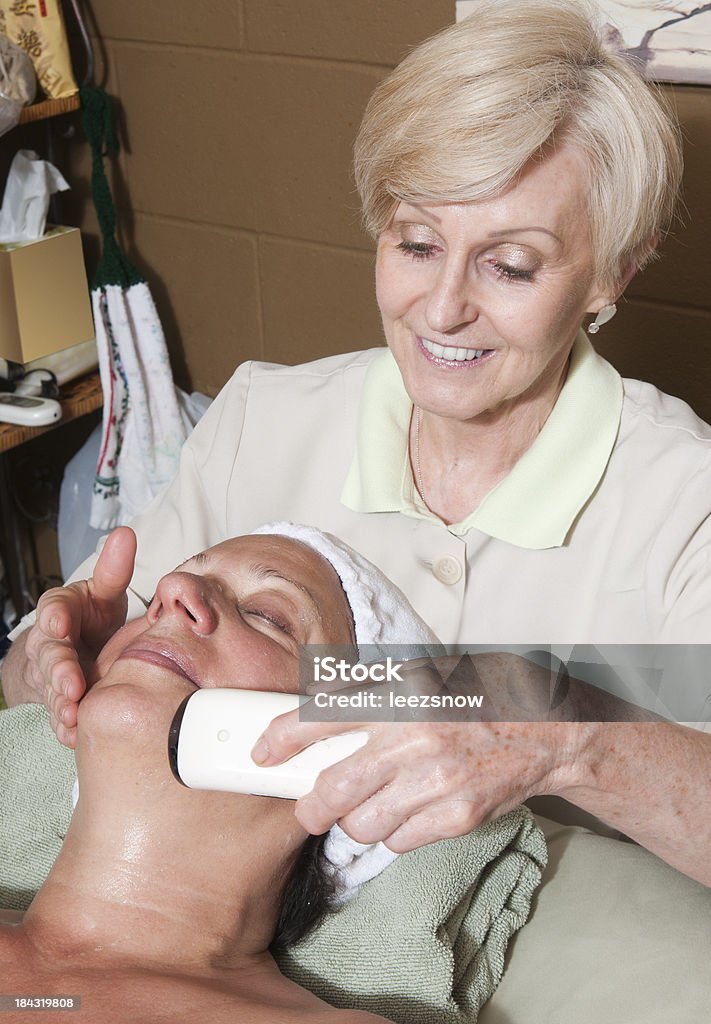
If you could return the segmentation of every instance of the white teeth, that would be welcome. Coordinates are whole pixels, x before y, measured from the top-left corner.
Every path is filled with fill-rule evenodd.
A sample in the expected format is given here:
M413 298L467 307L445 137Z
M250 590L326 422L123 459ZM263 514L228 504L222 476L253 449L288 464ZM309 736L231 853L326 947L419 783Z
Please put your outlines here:
M430 339L422 338L422 343L426 350L436 358L440 358L450 361L469 361L481 357L486 350L476 350L468 348L462 348L451 346L445 347L429 340Z

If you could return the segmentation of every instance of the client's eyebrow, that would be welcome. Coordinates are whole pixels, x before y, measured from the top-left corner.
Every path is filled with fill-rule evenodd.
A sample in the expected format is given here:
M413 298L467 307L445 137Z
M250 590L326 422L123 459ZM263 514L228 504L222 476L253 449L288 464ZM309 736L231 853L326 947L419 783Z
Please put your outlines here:
M208 554L206 551L202 551L188 558L176 566L170 572L177 572L183 569L188 563L193 562L195 563L196 567L204 568L208 561Z
M320 607L314 596L307 586L282 573L273 567L259 564L256 564L250 567L250 574L259 582L263 582L271 578L279 579L297 589L300 593L304 594L311 605L318 620L322 620Z
M253 564L249 570L249 574L258 582L263 582L270 578L276 578L281 580L305 595L311 605L317 619L322 623L322 617L320 607L315 597L306 585L284 574L272 566L260 564ZM194 555L176 567L173 571L179 571L191 561L199 568L205 568L210 560L210 555L206 550Z

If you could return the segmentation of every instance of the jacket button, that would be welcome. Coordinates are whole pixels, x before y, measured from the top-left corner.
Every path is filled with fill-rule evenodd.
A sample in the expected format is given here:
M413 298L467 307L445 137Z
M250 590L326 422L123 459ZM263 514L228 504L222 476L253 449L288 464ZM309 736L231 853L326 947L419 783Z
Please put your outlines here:
M459 561L453 557L448 555L440 558L434 562L432 569L434 575L442 584L453 585L460 581L463 575L463 568Z

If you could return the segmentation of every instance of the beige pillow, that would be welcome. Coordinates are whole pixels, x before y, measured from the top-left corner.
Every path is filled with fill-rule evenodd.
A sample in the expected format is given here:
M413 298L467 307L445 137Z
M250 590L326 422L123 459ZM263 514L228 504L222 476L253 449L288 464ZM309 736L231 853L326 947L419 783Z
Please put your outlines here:
M549 859L530 919L509 945L503 981L480 1014L479 1024L699 1024L711 1019L711 890L691 880L636 845L590 833L582 828L566 826L538 817L548 842Z

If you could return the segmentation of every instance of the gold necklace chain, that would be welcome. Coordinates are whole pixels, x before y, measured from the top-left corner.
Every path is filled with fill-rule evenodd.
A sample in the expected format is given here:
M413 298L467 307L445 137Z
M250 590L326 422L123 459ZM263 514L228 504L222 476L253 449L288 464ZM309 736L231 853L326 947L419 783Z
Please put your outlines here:
M425 491L420 462L420 439L421 409L417 406L414 421L414 428L415 482L421 498L426 507L430 509Z

